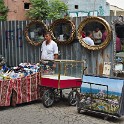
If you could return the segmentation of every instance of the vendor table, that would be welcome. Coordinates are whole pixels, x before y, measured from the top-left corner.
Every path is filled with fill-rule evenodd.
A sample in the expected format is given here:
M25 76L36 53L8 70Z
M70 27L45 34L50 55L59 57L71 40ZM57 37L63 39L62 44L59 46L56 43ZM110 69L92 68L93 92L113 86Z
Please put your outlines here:
M40 96L38 91L38 87L41 77L40 78L40 73L36 73L22 78L13 79L0 81L0 106L10 106L10 103L12 102L16 102L14 103L17 104L33 101L36 100L41 97ZM12 96L13 100L15 101L11 101L11 99ZM14 91L14 94L13 93ZM13 96L14 95L14 98Z

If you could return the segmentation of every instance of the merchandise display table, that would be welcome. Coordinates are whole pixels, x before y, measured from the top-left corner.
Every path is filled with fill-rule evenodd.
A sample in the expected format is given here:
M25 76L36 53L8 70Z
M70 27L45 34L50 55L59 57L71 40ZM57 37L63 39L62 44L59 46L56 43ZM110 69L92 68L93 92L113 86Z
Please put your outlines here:
M40 81L40 73L36 73L22 78L13 79L0 81L0 106L10 106L11 99L12 95L13 90L14 92L14 99L15 104L18 104L32 101L36 100L40 97L38 91L38 85Z

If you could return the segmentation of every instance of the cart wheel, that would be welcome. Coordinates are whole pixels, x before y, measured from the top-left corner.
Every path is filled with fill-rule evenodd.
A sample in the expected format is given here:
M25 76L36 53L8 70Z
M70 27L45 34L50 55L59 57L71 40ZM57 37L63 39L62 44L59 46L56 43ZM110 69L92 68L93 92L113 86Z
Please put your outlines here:
M10 105L14 107L16 106L17 96L17 94L15 90L12 90L11 101L10 100Z
M104 118L104 120L107 120L109 117L106 115Z
M51 90L46 90L43 95L42 99L43 103L43 105L47 108L53 105L54 101L54 92Z
M77 110L79 114L81 113L81 109L79 107Z
M80 96L77 90L73 90L69 93L68 98L69 105L75 106L79 100L80 98Z

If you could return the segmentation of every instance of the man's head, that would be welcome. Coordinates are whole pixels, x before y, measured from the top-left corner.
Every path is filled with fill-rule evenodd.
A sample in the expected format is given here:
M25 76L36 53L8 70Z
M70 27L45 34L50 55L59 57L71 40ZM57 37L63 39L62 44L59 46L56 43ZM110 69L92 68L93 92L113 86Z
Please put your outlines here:
M46 32L44 36L47 43L49 43L51 40L51 33L50 32Z
M92 32L91 31L87 31L86 33L86 37L92 37Z
M98 26L95 31L98 32L99 30Z

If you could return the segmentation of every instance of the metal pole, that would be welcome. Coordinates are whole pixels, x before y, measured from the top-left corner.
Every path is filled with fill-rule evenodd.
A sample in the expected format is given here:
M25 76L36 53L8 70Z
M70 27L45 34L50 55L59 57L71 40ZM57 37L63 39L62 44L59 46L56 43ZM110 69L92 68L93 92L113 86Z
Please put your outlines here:
M94 4L93 15L94 17L95 6L96 0L94 0Z
M58 67L59 65L58 70L58 89L60 89L60 80L61 68L61 61L57 64L59 64Z

